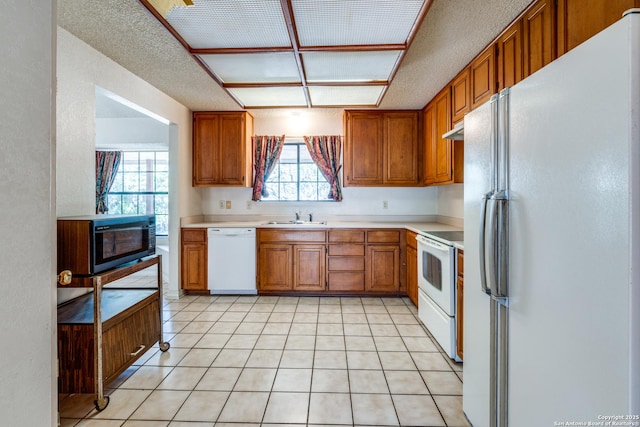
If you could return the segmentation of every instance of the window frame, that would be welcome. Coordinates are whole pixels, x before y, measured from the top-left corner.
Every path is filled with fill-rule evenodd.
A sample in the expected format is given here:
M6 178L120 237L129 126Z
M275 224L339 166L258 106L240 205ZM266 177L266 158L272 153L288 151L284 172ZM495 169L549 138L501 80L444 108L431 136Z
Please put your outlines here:
M297 146L296 159L296 170L297 180L295 181L296 187L296 199L268 199L262 198L259 202L268 203L314 203L335 202L335 200L327 198L319 199L300 199L301 176L300 172L301 164L309 164L307 163L301 163L301 150L308 150L308 149L303 139L297 138L292 138L292 140L284 143L284 147L289 146ZM324 183L328 185L328 181L324 177L317 164L312 159L311 163L315 166L318 179L315 181L316 185ZM281 156L277 162L270 176L270 178L266 180L265 185L272 183L269 179L274 176L275 168L280 167ZM276 182L280 185L284 182L279 179ZM302 183L309 182L314 182L312 181L302 181ZM316 190L318 196L320 194L318 190Z
M121 175L122 179L122 191L113 191L111 188L107 195L107 205L108 207L110 197L120 197L120 213L113 213L108 210L107 215L118 215L122 214L123 200L125 196L151 196L152 201L153 213L156 218L156 224L158 224L158 216L166 217L166 221L167 228L166 233L159 232L156 227L156 236L168 236L169 230L169 150L156 149L152 150L145 150L127 149L119 151L123 151L123 157L119 165L116 173ZM138 158L137 167L138 185L140 184L140 175L152 173L154 184L154 191L125 191L125 174L134 172L125 170L125 157L126 153L136 153ZM153 153L153 170L149 171L141 170L141 153ZM155 191L156 183L156 172L166 173L167 187L167 191ZM166 213L156 213L156 196L167 196L167 206ZM157 166L158 162L157 153L166 153L167 157L166 162L166 171L159 171ZM143 215L139 211L139 202L138 205L138 214Z

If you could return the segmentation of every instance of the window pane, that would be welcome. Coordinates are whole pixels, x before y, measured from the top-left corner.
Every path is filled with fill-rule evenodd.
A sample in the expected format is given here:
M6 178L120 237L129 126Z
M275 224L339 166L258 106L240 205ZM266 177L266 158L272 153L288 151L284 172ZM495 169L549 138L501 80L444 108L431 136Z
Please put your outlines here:
M303 163L309 163L314 164L314 163L310 154L306 146L301 144L300 149L300 162Z
M279 185L276 181L276 183L271 183L267 182L266 187L269 196L261 198L264 200L279 200Z
M124 192L139 192L139 187L138 183L139 179L139 174L136 172L124 172Z
M315 182L318 178L318 167L314 164L300 164L300 182Z
M122 214L138 214L138 194L134 195L122 195Z
M121 196L119 195L108 195L107 198L108 214L113 214L113 215L122 213L121 208Z
M296 164L298 160L297 161L298 152L297 145L289 144L284 144L279 160L280 164L287 163L291 163Z
M300 183L300 200L317 200L317 184L315 183Z
M153 175L152 173L144 172L140 172L139 175L139 191L142 192L153 191ZM151 188L148 188L150 184Z
M154 214L154 195L139 195L139 207L138 205L139 214L147 214L149 215Z
M168 215L156 215L156 234L159 235L168 235Z
M167 152L156 152L156 171L167 171L168 173L169 167L169 153Z
M280 188L281 190L280 196L280 200L297 200L297 184L295 183L282 183Z
M138 152L124 152L122 161L124 166L124 171L138 171Z
M168 172L156 172L155 175L155 191L158 192L168 192L169 189Z
M141 152L139 153L140 159L140 170L143 171L153 171L154 169L154 152Z
M169 210L168 209L168 195L155 195L155 214L168 214Z
M280 182L297 182L298 177L297 164L280 164Z
M271 173L268 177L266 182L278 182L280 179L280 166L278 165L276 165Z
M109 191L112 192L122 192L123 190L123 181L122 166L119 166L119 169L116 175L113 183Z
M319 182L318 185L318 200L331 200L333 199L329 199L329 193L331 189L329 183L325 181L323 182Z

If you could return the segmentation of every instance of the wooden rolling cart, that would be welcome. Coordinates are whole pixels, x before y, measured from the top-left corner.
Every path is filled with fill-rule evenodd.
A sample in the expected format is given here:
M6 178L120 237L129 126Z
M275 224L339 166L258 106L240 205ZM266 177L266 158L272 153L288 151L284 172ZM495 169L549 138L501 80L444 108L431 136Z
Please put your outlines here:
M59 393L95 393L95 406L98 411L104 410L109 402L109 396L104 395L104 385L122 373L149 348L158 342L161 351L167 351L171 345L163 340L161 299L162 295L161 255L152 255L92 276L72 277L69 284L58 284L58 288L74 287L79 288L93 287L93 292L63 303L58 308ZM157 287L148 288L118 287L102 289L106 285L147 268L157 264Z

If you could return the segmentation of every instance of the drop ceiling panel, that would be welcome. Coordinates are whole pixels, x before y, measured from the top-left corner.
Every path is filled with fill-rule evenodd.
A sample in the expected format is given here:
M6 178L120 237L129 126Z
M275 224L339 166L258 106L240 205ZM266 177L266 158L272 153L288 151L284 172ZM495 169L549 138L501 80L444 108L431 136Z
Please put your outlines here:
M312 107L344 105L349 106L373 106L377 104L385 86L370 86L308 86Z
M274 53L234 54L216 54L198 55L218 77L224 83L300 83L301 81L299 72L297 66L295 55L290 52Z
M286 106L301 107L307 107L306 99L303 87L261 87L255 88L228 88L227 90L239 100L245 108L258 107L282 107Z
M348 0L292 0L292 4L300 46L347 45L404 44L407 40L415 24L424 0Z
M227 48L270 47L290 47L291 43L281 6L280 0L236 0L232 1L210 0L195 0L192 6L172 8L165 18L168 22L192 48Z
M303 53L302 57L306 72L306 78L309 83L328 82L359 82L388 81L394 68L400 57L402 51L397 50L389 51L351 52L313 52Z

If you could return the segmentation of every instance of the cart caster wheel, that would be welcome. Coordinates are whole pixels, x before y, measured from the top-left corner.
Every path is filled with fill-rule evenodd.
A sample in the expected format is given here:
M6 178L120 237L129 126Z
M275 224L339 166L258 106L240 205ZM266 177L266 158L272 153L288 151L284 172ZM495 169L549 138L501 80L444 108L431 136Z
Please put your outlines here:
M101 411L105 409L108 405L110 401L110 400L109 396L105 396L101 399L98 399L94 400L94 404L97 411Z
M162 352L166 352L170 348L170 344L167 342L161 342L159 345L159 347Z

